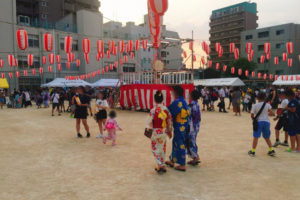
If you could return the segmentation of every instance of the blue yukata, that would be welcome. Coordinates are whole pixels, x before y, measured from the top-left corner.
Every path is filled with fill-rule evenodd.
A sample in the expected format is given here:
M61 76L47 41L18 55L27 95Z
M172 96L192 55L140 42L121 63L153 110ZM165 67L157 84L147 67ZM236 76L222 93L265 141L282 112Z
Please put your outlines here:
M178 163L179 165L184 166L186 163L186 150L185 146L186 142L186 130L188 127L188 123L189 113L187 104L183 97L179 97L179 98L172 102L172 103L168 108L172 116L173 121L174 135L172 143L172 152L170 156L170 161L174 163Z
M188 156L192 158L197 158L199 157L198 153L198 149L196 141L197 135L198 134L200 129L200 125L201 117L200 108L197 101L192 101L192 102L188 107L190 114L188 131L187 132L187 142L186 147Z

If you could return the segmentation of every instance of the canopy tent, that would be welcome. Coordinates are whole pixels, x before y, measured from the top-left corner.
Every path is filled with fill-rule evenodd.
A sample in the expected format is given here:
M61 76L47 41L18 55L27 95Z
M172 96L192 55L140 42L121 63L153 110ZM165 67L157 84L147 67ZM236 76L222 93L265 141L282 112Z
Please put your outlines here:
M273 82L273 85L290 85L288 86L300 85L300 75L280 75L277 80Z
M120 82L119 79L101 79L92 84L92 87L118 87L120 86Z
M57 78L52 81L48 83L40 85L42 86L40 87L72 87L87 86L91 86L91 84L83 80L68 80L64 78Z
M4 88L5 89L9 88L9 85L6 78L0 78L0 88Z
M209 87L224 86L245 86L244 82L238 78L218 78L216 79L204 79L194 80L194 85L197 86L205 86Z

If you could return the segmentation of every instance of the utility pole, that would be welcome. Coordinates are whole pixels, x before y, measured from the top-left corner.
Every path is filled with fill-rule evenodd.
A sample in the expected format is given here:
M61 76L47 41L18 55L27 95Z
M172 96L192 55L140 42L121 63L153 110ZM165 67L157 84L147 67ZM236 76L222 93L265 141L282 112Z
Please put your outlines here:
M192 64L192 72L194 69L194 40L193 35L194 35L192 30L192 49L191 47L192 53L192 60L191 58Z

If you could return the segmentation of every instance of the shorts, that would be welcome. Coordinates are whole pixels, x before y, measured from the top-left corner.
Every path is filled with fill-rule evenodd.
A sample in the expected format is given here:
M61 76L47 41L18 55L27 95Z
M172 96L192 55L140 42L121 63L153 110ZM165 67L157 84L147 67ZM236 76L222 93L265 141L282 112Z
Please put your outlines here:
M87 111L87 107L76 107L74 114L74 118L79 119L87 119L87 115L88 115Z
M100 110L96 115L96 121L103 120L103 119L107 119L107 111L105 110Z
M262 134L264 138L269 139L271 134L270 127L270 122L263 121L259 121L258 123L258 127L257 131L253 131L253 137L255 138L259 138L261 137L261 133Z
M288 132L289 136L293 136L300 135L300 130L298 129L299 130L295 129L289 129Z
M282 129L282 127L284 131L287 132L288 132L289 128L288 130L288 122L286 118L284 118L280 117L275 127L275 130L279 130L278 131Z
M61 104L58 103L53 103L52 106L53 111L55 108L59 109L59 105Z

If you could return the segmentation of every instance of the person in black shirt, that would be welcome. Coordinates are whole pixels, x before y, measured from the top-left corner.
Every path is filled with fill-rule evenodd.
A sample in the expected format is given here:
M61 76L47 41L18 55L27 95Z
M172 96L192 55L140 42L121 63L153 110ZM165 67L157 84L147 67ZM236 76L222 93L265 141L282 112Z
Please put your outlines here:
M93 95L93 93L94 93L92 89L90 89L87 85L85 88L85 94L88 98L89 100L88 105L89 103L88 107L90 114L90 116L94 116L93 115L91 107L91 103L90 103L92 99Z
M77 92L73 98L72 99L72 104L74 104L76 106L75 111L74 118L76 118L76 126L77 136L78 138L82 138L82 136L80 133L80 123L82 120L82 123L87 133L86 137L89 138L90 136L89 127L87 123L87 116L88 114L87 109L89 104L89 100L88 96L84 94L84 89L83 87L79 87L78 89L77 87Z

